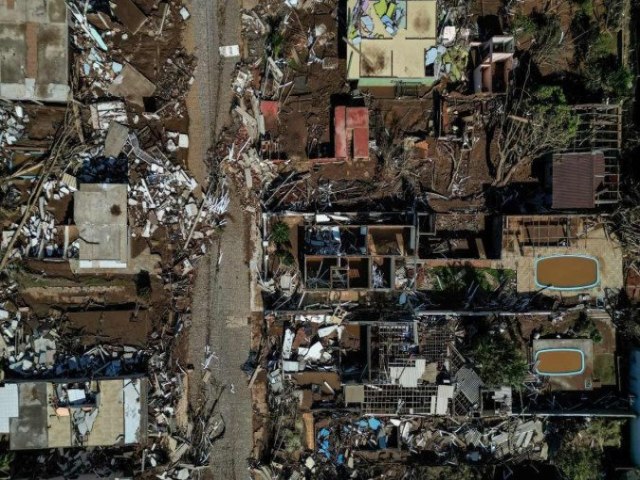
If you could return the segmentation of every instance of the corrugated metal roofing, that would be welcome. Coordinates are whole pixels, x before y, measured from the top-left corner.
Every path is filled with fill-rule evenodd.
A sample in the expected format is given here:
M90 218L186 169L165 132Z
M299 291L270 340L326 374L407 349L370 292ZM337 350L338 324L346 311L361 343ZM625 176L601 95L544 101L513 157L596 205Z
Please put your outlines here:
M484 385L479 376L471 368L463 367L457 372L456 379L458 388L472 404L477 404L480 400L480 387Z
M0 432L5 434L10 432L10 419L15 418L19 416L19 411L18 386L15 384L6 384L0 388Z
M404 387L409 387L416 388L426 368L426 359L416 359L416 360L404 366L389 366L389 375L393 383L396 383Z
M591 209L595 207L595 194L603 179L605 171L604 154L598 151L592 152L566 153L554 155L552 175L552 209Z

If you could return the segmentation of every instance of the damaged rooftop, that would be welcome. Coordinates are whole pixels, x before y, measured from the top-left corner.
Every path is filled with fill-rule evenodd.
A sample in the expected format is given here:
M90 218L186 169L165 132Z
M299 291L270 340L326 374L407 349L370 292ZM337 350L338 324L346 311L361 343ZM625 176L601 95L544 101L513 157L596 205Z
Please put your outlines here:
M41 2L7 0L0 3L0 96L14 100L33 100L55 102L66 102L69 92L68 79L68 36L67 7L64 0L45 0Z

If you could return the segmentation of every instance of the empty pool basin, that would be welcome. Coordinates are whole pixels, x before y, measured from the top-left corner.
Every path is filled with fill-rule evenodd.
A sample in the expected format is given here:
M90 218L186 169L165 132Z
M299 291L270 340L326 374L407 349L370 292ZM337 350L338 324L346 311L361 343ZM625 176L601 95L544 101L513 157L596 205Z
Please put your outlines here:
M535 265L535 279L536 287L557 290L576 290L595 287L599 282L599 267L598 260L592 257L584 255L555 255L537 259Z
M537 374L548 376L563 376L578 375L583 373L585 367L584 363L584 354L581 350L573 348L555 348L553 349L546 349L536 352L535 357L535 370Z

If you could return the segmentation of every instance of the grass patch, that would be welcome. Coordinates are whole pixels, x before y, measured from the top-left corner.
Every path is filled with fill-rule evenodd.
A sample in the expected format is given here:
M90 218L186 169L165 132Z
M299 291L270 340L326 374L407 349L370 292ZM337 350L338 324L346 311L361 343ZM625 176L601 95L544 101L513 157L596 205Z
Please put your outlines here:
M617 382L615 364L615 358L614 354L606 353L595 355L594 362L594 376L604 385L616 385Z
M51 277L23 272L16 274L16 280L21 289L32 288L55 287L112 286L130 286L134 283L132 279L122 278L123 277L110 278L94 276L78 277L77 281L72 280L60 277Z

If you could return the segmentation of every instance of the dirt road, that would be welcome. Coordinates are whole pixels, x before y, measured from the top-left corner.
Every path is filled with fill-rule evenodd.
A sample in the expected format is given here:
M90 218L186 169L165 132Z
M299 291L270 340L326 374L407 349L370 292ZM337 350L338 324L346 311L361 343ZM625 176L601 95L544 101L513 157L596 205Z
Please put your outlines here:
M212 253L200 266L194 292L193 322L190 333L190 350L196 370L193 375L200 379L205 346L210 344L214 357L209 367L212 372L210 386L204 386L208 399L218 398L216 409L222 416L225 423L225 432L222 438L215 442L211 454L211 464L214 478L227 479L247 478L247 460L252 450L252 415L251 396L247 384L247 377L240 367L247 358L250 347L251 331L249 321L251 313L250 302L250 281L247 244L243 239L248 239L250 232L250 216L243 211L234 191L230 208L228 225Z
M225 423L224 435L214 443L210 459L212 476L216 479L247 479L247 460L252 450L252 407L246 374L240 369L249 354L251 330L249 320L251 314L250 245L252 217L243 212L237 191L231 187L231 202L227 226L210 253L199 264L194 291L192 324L189 335L189 357L196 370L191 374L189 398L194 409L202 402L217 400L215 411L221 414ZM189 168L200 182L204 182L208 174L204 160L207 151L229 119L229 111L232 99L231 80L237 59L222 59L217 52L220 45L240 44L240 7L237 0L191 0L189 8L193 18L185 36L185 46L198 57L195 80L187 101L190 114L190 149L188 161ZM207 345L215 356L208 367L212 374L207 385L203 385L203 363Z
M239 44L241 30L239 0L190 0L188 7L192 17L187 27L184 37L185 48L197 57L198 61L194 76L195 80L187 98L190 120L190 147L188 157L188 166L200 183L208 177L204 160L207 151L229 119L229 112L233 95L231 88L232 75L238 59L223 58L219 54L219 46Z

